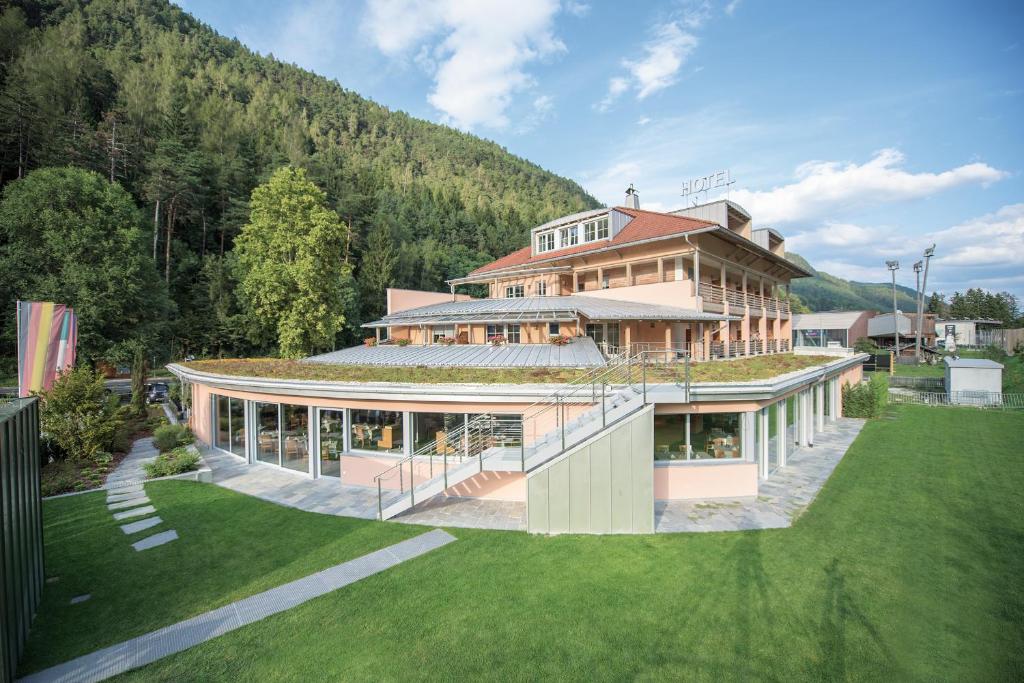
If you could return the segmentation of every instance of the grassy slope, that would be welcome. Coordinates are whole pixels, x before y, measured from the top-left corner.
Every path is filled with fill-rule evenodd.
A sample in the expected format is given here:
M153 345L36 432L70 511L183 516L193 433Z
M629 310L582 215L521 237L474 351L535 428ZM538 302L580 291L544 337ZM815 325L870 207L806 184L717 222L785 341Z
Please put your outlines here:
M1024 488L1024 414L907 406L894 408L890 418L870 422L810 510L790 529L760 532L619 537L532 537L524 534L457 530L458 543L125 676L136 680L369 680L510 678L595 679L655 678L730 679L1019 680L1024 673L1024 583L1024 518L1021 501ZM215 570L225 587L245 582L244 562ZM119 559L102 565L112 588L127 580ZM233 521L238 498L226 496L218 512ZM323 524L317 516L272 508L276 514L293 514L306 524ZM166 582L177 589L179 568L168 563ZM87 574L100 559L85 554L78 561ZM226 526L212 517L206 533L217 537ZM116 613L104 620L104 629L119 629ZM255 540L289 542L281 532ZM145 591L131 596L146 605ZM283 555L273 544L275 563Z
M317 364L270 358L195 361L184 365L199 371L228 375L291 379L338 381L366 381L432 383L558 383L571 381L584 373L578 370L551 368L471 368L352 366ZM836 359L822 356L796 356L789 353L718 362L692 364L691 381L723 382L763 379L829 362ZM652 371L649 379L654 382L657 374Z
M54 664L195 615L423 532L423 528L312 514L275 505L210 485L168 481L147 483L146 491L164 522L157 530L176 529L180 538L168 545L138 553L129 545L154 531L125 536L106 508L104 493L94 493L45 501L44 505L47 576L60 579L48 585L20 666L23 673ZM68 604L72 596L89 593L92 599L77 605Z

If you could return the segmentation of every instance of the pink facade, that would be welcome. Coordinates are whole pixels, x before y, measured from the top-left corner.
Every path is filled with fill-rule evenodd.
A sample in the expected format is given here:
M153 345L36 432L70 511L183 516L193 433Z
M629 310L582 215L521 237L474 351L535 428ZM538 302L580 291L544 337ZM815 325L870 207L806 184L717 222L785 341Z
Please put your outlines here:
M387 313L390 314L429 305L454 301L463 301L471 299L470 295L460 294L454 295L447 293L387 288Z
M664 465L655 467L654 476L654 495L657 500L664 500L739 497L756 496L758 488L757 464L753 462L742 462L723 464L717 462L713 464Z

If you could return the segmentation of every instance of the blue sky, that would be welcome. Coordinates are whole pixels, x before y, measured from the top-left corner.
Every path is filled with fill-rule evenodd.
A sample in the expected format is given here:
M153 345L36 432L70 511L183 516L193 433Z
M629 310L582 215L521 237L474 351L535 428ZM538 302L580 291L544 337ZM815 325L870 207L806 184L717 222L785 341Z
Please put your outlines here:
M775 227L787 237L787 245L830 274L863 281L887 281L886 258L901 260L900 282L913 287L912 263L932 241L938 244L928 286L946 292L973 286L1024 293L1024 2L925 2L833 3L753 0L621 3L574 0L404 0L223 3L216 0L186 0L181 6L223 34L236 37L255 50L308 68L384 105L481 135L555 172L573 178L604 203L619 204L629 182L638 187L642 207L665 211L686 205L680 194L683 180L726 168L732 172L731 198L750 210L757 225Z

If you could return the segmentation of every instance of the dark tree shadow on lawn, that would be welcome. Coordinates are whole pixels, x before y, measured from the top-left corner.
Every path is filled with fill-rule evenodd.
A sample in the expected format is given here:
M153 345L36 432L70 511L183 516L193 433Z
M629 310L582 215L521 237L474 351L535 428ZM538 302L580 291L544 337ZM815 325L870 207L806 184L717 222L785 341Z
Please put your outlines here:
M819 677L824 680L845 680L847 676L846 666L847 660L847 644L848 629L858 625L866 631L891 667L898 668L896 660L877 628L858 606L846 585L846 579L840 567L838 558L834 558L825 569L825 594L821 620L818 630L820 634L819 651Z

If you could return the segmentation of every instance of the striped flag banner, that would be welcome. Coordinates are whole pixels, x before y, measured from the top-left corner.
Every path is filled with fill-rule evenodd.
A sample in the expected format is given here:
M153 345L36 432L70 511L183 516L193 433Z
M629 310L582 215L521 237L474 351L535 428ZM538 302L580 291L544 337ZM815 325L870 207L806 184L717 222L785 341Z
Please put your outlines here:
M75 366L77 341L77 318L72 308L51 302L33 302L17 301L19 396L26 397L37 391L51 388L58 373Z

